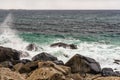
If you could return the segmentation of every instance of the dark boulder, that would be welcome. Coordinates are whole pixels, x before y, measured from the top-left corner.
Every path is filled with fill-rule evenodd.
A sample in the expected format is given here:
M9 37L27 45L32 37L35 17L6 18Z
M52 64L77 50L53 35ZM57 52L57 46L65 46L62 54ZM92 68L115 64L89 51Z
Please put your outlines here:
M103 76L116 76L120 77L120 72L119 71L115 71L115 73L112 68L103 68L101 74Z
M59 60L57 60L52 62L56 63L54 64L60 65L64 65L63 61Z
M28 73L38 68L38 62L40 61L33 61L31 62L27 62L26 64L22 63L17 63L19 64L14 65L14 70L21 73Z
M52 44L51 43L50 47L60 47L73 49L77 49L77 46L73 44L68 44L60 42Z
M98 62L97 63L94 59L80 55L81 54L77 54L71 58L66 64L65 62L65 65L71 67L71 72L74 73L82 73L80 74L84 73L83 74L89 73L96 74L101 72L101 68Z
M3 67L9 68L13 68L13 65L11 61L3 61L5 62L0 62L0 63L2 66Z
M20 52L16 50L13 49L0 46L0 62L7 61L20 60Z
M32 43L30 44L25 48L29 51L37 51L38 49L38 48L35 44Z
M43 52L39 54L38 54L31 59L34 61L38 61L36 60L45 61L56 61L57 59L57 58L47 53Z
M29 57L30 56L29 53L24 51L20 51L20 57Z
M25 64L29 62L30 62L32 61L27 59L23 59L19 61L24 64Z

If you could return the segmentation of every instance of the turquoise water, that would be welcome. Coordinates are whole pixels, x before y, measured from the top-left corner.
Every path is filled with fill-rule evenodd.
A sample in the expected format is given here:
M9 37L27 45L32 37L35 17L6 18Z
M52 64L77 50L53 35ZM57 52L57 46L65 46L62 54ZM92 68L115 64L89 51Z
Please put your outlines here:
M96 35L85 35L87 36L82 35L78 36L64 35L54 35L48 34L50 35L46 34L34 33L23 33L18 35L25 41L33 43L44 44L50 44L56 40L61 39L73 39L75 40L71 43L76 44L82 42L91 42L89 43L94 42L96 42L106 44L120 45L120 40L119 42L120 38L120 35L110 34ZM81 41L78 41L79 40Z

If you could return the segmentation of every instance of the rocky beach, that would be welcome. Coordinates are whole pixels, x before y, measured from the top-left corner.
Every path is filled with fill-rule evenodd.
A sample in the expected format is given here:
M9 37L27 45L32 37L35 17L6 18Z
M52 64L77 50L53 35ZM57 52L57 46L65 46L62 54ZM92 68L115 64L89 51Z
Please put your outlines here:
M64 11L55 11L23 10L0 10L0 80L120 80L120 40L119 42L120 36L120 11Z
M65 63L62 61L57 59L57 57L55 57L49 53L45 52L40 53L36 55L31 59L33 60L24 59L20 59L20 56L24 54L24 53L21 52L13 49L11 48L4 47L0 46L0 80L120 80L120 71L113 71L113 69L108 67L109 68L104 68L102 69L99 63L95 60L91 58L83 56L79 54L74 55L69 61ZM62 45L60 42L59 45L61 44L60 48ZM32 46L28 46L26 47L30 47ZM35 48L30 48L33 49Z

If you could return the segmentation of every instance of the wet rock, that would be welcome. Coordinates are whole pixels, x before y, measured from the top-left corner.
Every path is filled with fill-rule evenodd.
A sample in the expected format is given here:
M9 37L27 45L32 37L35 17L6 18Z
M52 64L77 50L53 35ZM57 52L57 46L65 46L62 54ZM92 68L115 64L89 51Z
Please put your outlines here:
M0 63L2 67L11 68L13 68L13 65L11 61L5 61Z
M56 61L57 59L57 58L47 53L43 52L39 54L38 54L31 59L34 61L40 60L43 61Z
M77 49L77 45L72 44L68 45L70 46L70 49Z
M30 56L28 52L20 51L20 57L29 57Z
M0 46L0 62L7 61L20 60L20 52L16 50L13 50L13 49Z
M19 61L24 64L25 64L29 62L30 62L32 61L27 59L23 59Z
M119 65L120 64L120 60L116 59L114 59L114 63L115 63Z
M35 44L32 43L30 44L25 48L29 51L37 51L38 49L38 48Z
M0 68L0 80L19 80L17 79L21 80L25 80L25 78L23 76L16 72L11 71L9 68Z
M102 70L102 74L101 72L102 76L111 76L115 73L114 72L112 68L103 68Z
M120 77L120 72L119 71L115 71L115 73L112 68L103 68L101 74L103 76L116 76Z
M54 64L60 65L64 65L63 61L59 60L57 60L52 62L56 63Z
M50 47L60 47L73 49L77 49L77 46L73 44L68 44L60 42L52 44L51 43Z
M94 59L80 55L81 54L77 54L71 58L66 64L65 62L65 65L71 67L72 74L73 73L79 73L83 74L88 73L96 74L101 72L101 69L99 63L94 60Z

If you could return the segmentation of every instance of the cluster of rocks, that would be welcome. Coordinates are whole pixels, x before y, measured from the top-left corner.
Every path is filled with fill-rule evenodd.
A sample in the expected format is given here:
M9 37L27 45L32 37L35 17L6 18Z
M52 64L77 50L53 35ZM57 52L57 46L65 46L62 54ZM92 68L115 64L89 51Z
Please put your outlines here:
M83 56L79 54L74 55L68 62L64 63L60 60L59 60L55 57L52 55L45 52L38 54L31 59L33 60L30 60L24 59L20 60L21 53L22 55L21 51L18 51L13 49L0 46L0 80L116 80L120 80L120 74L119 72L115 72L109 68L107 68L101 69L101 68L98 62L97 63L94 59L87 57Z

